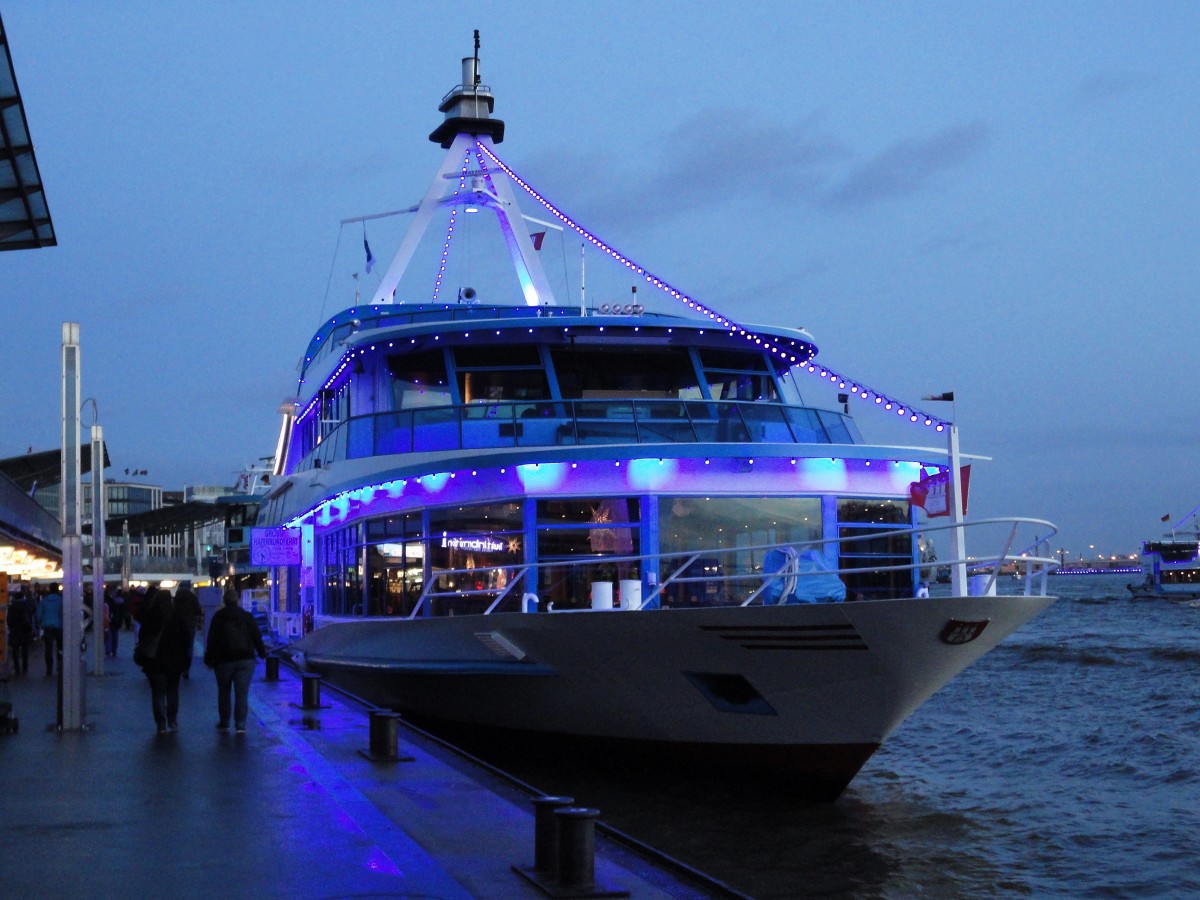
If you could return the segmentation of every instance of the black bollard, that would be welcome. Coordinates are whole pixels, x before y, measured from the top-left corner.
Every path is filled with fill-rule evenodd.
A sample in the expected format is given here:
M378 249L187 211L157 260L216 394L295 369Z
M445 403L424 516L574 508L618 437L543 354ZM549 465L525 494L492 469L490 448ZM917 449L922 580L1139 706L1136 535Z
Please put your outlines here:
M399 714L388 710L372 710L370 714L370 749L377 758L384 759L395 759L398 754L398 727L400 718Z
M559 824L554 815L555 810L574 804L574 798L562 796L542 796L531 799L534 810L534 833L535 853L533 870L552 879L557 878L559 837Z
M315 673L302 673L302 709L317 709L321 707L320 698L321 676Z
M268 655L265 660L265 681L271 682L275 682L279 681L279 656Z
M369 709L369 749L357 751L365 758L374 762L389 762L414 761L414 757L399 753L398 740L399 724L402 718L399 713L386 709Z
M595 886L594 833L595 822L600 814L599 810L579 807L558 808L553 813L558 822L558 862L557 883L561 888L591 891Z

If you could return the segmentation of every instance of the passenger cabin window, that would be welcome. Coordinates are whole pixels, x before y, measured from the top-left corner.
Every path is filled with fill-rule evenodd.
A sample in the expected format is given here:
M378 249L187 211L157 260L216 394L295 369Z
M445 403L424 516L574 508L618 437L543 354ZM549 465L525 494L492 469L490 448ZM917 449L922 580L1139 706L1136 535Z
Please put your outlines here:
M701 348L700 353L701 362L712 400L774 402L780 401L774 376L761 353L721 350L713 348Z
M398 410L426 407L447 406L453 403L443 352L439 349L392 357L388 361L389 370L392 376L393 409Z
M556 348L550 350L561 394L564 399L611 399L616 398L639 399L702 399L696 369L685 348L635 347L610 348L589 346Z

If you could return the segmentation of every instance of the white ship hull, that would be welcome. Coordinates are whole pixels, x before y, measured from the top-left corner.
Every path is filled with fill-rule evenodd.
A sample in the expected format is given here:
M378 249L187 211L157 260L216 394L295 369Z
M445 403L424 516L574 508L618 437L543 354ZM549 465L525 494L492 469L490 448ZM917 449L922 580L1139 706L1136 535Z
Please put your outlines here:
M653 747L735 765L742 774L789 775L799 788L835 797L876 748L926 698L1052 601L1048 597L995 596L875 601L839 604L630 612L572 612L344 622L322 627L292 647L303 653L306 667L372 701L430 721L505 731L513 738L534 741L552 735L627 744L631 751ZM986 623L976 639L950 644L942 637L958 623L958 639Z

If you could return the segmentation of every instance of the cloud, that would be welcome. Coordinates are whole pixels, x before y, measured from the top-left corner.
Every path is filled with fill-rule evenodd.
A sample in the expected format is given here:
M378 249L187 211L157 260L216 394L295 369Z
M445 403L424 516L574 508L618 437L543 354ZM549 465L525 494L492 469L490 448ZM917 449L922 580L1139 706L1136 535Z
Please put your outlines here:
M1102 106L1117 98L1143 90L1154 82L1154 78L1138 73L1114 70L1091 75L1084 79L1076 88L1071 96L1069 105L1076 109L1086 109Z
M767 121L746 110L712 108L691 117L662 139L661 152L648 169L626 171L618 159L594 156L596 147L563 149L530 161L530 169L549 190L552 185L569 186L572 210L591 221L639 227L670 221L683 215L741 199L758 202L787 199L814 201L831 179L825 170L832 164L853 156L845 144L824 131L816 115L793 124ZM604 177L581 182L580 172L604 173ZM645 202L630 204L629 197L643 197ZM594 187L592 194L580 194L580 188Z
M916 192L923 188L939 173L965 164L980 154L990 138L990 130L986 124L976 121L949 127L929 137L904 139L896 142L882 152L858 164L849 171L839 186L825 196L824 204L829 207L856 207Z
M769 120L747 110L713 108L693 116L663 138L660 152L646 168L634 169L615 154L603 156L595 145L563 147L518 165L536 172L549 197L571 197L569 211L583 222L603 222L615 232L653 227L700 210L710 210L732 202L771 203L834 210L865 206L919 191L929 185L939 173L962 165L979 156L990 139L990 128L980 121L953 125L929 136L897 140L874 157L858 160L850 142L830 133L817 114L792 123ZM579 173L596 173L597 177L581 179ZM640 154L634 159L643 163L648 155ZM628 197L642 198L632 205Z

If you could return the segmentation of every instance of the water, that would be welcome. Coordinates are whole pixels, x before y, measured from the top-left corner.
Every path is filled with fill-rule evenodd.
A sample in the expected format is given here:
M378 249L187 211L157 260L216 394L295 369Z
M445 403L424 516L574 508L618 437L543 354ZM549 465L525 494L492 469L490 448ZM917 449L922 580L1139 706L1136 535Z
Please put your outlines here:
M1200 607L1166 600L1132 602L1124 586L1131 576L1057 576L1051 584L1061 599L934 696L891 736L835 804L804 805L778 797L751 796L721 784L683 780L674 772L654 772L613 781L546 769L514 773L547 792L568 794L603 811L603 820L756 897L1066 896L1153 897L1200 895L1195 843L1200 837Z

